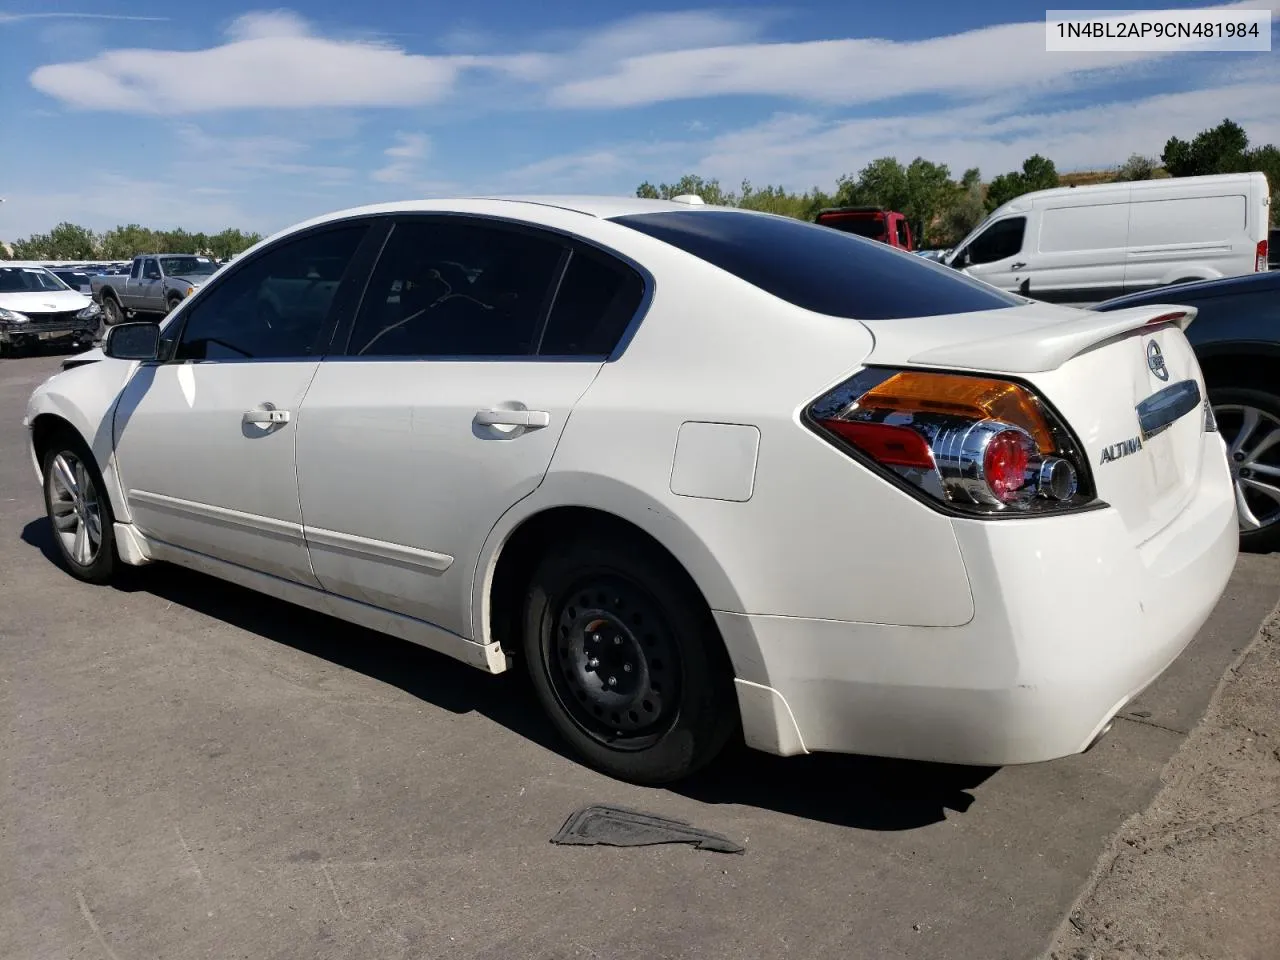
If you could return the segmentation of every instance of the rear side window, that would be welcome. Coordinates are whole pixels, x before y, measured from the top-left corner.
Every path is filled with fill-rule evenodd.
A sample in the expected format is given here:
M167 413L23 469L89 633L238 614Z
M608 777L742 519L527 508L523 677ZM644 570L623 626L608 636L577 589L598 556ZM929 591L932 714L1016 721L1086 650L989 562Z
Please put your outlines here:
M783 217L737 211L711 210L630 215L615 219L619 223L681 249L803 309L829 315L856 319L879 320L981 311L1022 305L1025 301L938 264L838 230Z
M414 220L397 224L375 268L346 351L351 356L390 356L464 358L533 355L537 336L565 250L559 242L527 233L459 220Z
M840 215L831 215L818 220L821 225L844 232L876 240L883 240L885 236L885 224L878 216Z
M639 307L643 294L643 282L635 272L619 262L577 249L573 254L560 285L538 352L542 356L606 356L611 353Z

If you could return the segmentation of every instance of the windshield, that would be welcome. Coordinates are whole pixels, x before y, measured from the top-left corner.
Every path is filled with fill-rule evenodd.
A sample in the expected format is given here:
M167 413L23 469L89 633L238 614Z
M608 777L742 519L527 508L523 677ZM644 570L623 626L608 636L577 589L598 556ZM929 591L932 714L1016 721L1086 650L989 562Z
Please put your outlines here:
M784 217L736 211L683 211L623 216L614 221L683 250L801 308L828 315L863 320L881 320L975 312L1023 305L1028 302L949 268L880 243L810 223Z
M57 291L64 291L70 288L46 269L38 267L0 267L0 293L48 292Z
M166 276L180 276L209 275L216 271L217 265L211 258L200 256L169 256L160 258L163 271Z
M70 271L55 271L55 276L72 286L84 285L88 285L91 279L87 273Z

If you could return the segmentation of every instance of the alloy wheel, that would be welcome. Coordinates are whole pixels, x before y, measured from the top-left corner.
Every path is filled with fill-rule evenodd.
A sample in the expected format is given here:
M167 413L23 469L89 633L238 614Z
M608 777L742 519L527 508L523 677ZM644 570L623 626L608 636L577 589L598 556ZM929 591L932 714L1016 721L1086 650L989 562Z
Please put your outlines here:
M1240 530L1247 533L1268 527L1280 520L1280 418L1254 406L1239 404L1224 404L1213 408L1219 429L1227 444L1229 463L1234 484Z
M81 567L87 567L93 564L102 548L103 536L103 514L99 495L94 482L82 460L71 451L64 451L52 460L49 478L51 515L55 531L68 558Z

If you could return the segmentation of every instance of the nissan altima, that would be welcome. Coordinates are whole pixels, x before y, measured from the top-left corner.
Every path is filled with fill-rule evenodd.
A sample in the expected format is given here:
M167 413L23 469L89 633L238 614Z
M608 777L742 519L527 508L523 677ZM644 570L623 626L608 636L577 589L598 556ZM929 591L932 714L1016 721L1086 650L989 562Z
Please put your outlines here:
M1221 594L1238 551L1232 480L1197 362L1184 334L1195 309L1157 304L1099 314L1032 302L879 243L788 218L681 202L557 197L416 202L351 209L290 228L249 251L160 323L113 326L98 359L55 375L33 392L27 412L31 454L61 558L75 577L102 584L123 564L176 563L415 642L493 674L522 668L559 732L584 760L619 778L652 783L679 779L711 761L732 737L777 755L838 751L973 764L1037 762L1086 750L1187 645Z

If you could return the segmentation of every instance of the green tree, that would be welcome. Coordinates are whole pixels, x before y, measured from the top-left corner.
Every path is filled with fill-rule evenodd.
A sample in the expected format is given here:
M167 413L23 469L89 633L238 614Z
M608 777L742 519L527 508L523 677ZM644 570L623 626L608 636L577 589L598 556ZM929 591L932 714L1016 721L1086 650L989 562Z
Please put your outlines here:
M925 246L931 242L936 219L955 201L956 185L951 179L949 168L943 164L936 164L918 157L906 168L905 174L907 194L906 201L900 211L906 216L918 245Z
M693 194L702 198L705 203L713 205L736 206L738 199L735 194L724 190L717 179L705 179L698 175L686 174L673 184L662 183L656 187L647 181L637 188L636 195L641 198L658 199L671 199L677 196Z
M1035 154L1025 160L1021 170L999 175L993 179L987 190L986 206L988 210L992 210L1026 193L1060 186L1060 179L1053 162L1039 154Z
M951 200L944 208L930 237L930 243L941 248L953 247L984 219L987 213L985 203L985 189L982 183L980 172L976 167L967 170L952 195Z
M1142 181L1152 179L1157 164L1154 159L1138 154L1134 154L1118 168L1115 178L1116 182Z
M1228 118L1217 126L1200 132L1189 143L1173 136L1166 142L1161 158L1163 167L1174 177L1205 175L1244 171L1246 164L1246 153L1249 143L1247 135L1242 127Z
M24 240L15 241L13 245L15 258L33 260L74 260L89 259L94 256L99 239L87 228L67 222L57 224L48 234L36 234Z
M900 211L907 205L909 200L906 168L894 157L882 157L869 162L855 177L848 175L842 176L838 181L836 199L837 204L845 206L871 206Z

